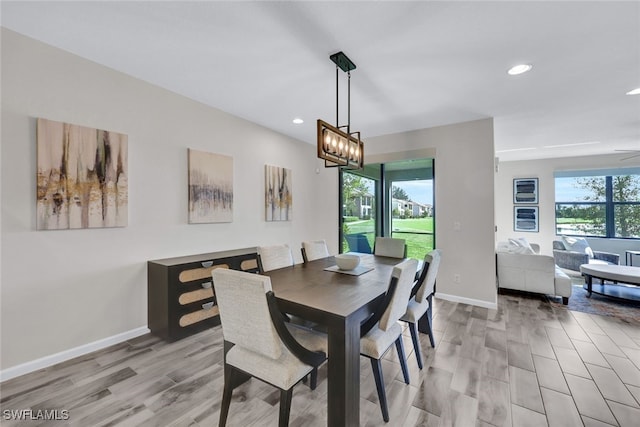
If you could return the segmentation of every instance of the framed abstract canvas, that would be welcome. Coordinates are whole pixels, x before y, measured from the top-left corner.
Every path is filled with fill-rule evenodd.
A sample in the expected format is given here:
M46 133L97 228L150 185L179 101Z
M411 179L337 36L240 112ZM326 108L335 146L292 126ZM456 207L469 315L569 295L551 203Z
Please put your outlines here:
M538 207L536 206L514 206L514 231L534 232L538 232L539 228Z
M292 179L291 170L281 167L265 165L265 217L266 221L290 221L292 218Z
M40 118L37 121L37 172L36 229L43 230L82 229L92 228L126 227L128 222L128 137L124 134Z
M538 204L538 178L524 178L522 179L514 179L513 186L514 204Z
M188 208L189 223L210 223L233 222L233 157L189 149L188 154L189 195Z

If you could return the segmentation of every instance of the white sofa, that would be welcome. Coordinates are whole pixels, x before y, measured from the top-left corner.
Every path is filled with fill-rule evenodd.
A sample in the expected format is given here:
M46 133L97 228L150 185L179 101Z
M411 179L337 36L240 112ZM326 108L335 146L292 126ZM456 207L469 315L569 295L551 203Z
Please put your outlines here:
M498 287L562 297L563 304L567 305L572 292L571 278L555 265L554 257L539 254L539 245L534 244L530 245L534 253L517 253L512 250L513 246L506 242L500 242L496 249L497 265Z

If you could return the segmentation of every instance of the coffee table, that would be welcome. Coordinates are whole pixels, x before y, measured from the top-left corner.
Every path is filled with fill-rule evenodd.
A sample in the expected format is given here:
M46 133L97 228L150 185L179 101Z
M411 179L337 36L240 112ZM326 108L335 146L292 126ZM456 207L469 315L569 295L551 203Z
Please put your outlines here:
M621 298L639 300L634 296L640 288L635 288L630 292L620 292L620 288L614 292L610 292L611 285L605 288L605 280L611 281L615 283L619 283L640 286L640 267L626 266L616 265L584 264L580 266L580 271L586 278L586 283L587 297L591 296L592 292L594 292L609 296ZM593 278L601 279L601 284L598 288L598 292L593 290Z

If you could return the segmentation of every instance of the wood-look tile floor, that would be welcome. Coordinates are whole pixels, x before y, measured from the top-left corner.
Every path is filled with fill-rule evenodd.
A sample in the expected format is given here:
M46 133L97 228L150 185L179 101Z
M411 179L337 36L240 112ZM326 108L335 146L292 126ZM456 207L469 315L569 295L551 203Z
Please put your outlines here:
M640 320L624 320L554 308L538 297L508 294L499 296L498 310L491 310L435 299L434 310L435 349L430 347L426 335L421 338L425 367L418 370L408 331L405 338L411 381L410 385L404 384L395 352L389 351L382 363L389 404L391 426L640 426ZM222 333L219 327L174 343L167 343L148 335L36 372L0 384L3 426L58 425L91 426L217 426L223 383ZM277 426L279 395L275 389L257 380L252 380L235 390L230 412L228 426ZM326 363L320 370L318 387L314 392L301 383L295 387L290 422L291 427L326 426ZM382 419L369 360L361 358L361 426L385 425ZM5 419L6 410L68 410L68 421L15 421Z

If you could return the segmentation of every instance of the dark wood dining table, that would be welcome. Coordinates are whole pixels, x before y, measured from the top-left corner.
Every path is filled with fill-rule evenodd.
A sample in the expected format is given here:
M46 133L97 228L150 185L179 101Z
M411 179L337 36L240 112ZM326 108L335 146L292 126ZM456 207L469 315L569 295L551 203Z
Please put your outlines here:
M280 309L285 312L326 326L328 335L328 425L332 427L345 426L359 426L360 372L360 323L372 314L377 302L381 299L388 287L393 267L402 261L401 259L377 256L369 254L359 254L361 258L361 265L374 268L358 276L324 270L335 265L334 256L267 272Z

